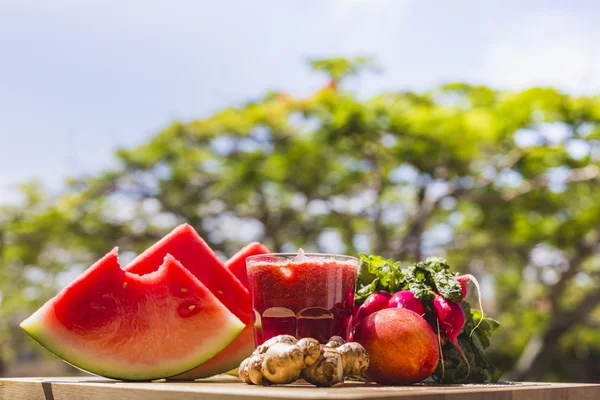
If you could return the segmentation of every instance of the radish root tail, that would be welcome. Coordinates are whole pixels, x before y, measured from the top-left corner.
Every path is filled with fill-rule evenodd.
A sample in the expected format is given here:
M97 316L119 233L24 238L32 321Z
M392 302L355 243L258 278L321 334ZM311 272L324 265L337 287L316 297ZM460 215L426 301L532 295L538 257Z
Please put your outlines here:
M441 336L440 331L439 320L436 319L437 329L437 337L441 360L442 376L442 382L444 382L445 378L445 369L443 352L441 342Z
M476 329L477 329L482 322L485 315L484 312L482 304L482 300L480 284L474 276L470 274L466 274L462 276L465 277L469 279L476 287L478 296L479 307L481 314L481 318L474 328L470 331L469 337L471 337Z
M465 378L465 380L469 378L470 372L470 364L463 351L459 344L457 339L450 339L449 337L449 340L456 349L458 351L465 362L467 366L467 374Z

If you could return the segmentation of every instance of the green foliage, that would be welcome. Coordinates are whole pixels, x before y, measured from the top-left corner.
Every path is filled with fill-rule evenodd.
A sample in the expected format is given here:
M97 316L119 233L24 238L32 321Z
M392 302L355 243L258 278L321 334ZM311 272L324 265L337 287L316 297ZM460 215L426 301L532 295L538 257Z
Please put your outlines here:
M385 291L393 293L402 289L406 285L405 277L401 269L401 262L395 262L376 255L372 255L360 254L359 256L361 261L357 278L357 290L355 298L357 303L362 303L368 296L377 291Z
M558 318L570 317L600 286L599 227L600 98L574 97L546 87L513 92L454 82L425 92L398 91L381 93L366 99L344 89L344 77L359 74L371 65L368 59L316 59L314 68L327 74L332 81L308 98L296 98L286 93L269 93L248 103L225 109L199 121L175 122L138 147L117 151L118 168L86 176L71 177L60 193L46 193L40 185L30 184L20 188L24 200L20 206L0 206L0 349L4 357L12 357L31 344L16 328L19 321L116 243L124 251L138 252L180 222L190 222L222 256L231 255L249 240L261 240L273 250L292 251L299 246L315 251L337 251L350 254L373 253L410 263L438 254L462 271L475 274L484 284L486 312L502 322L489 349L492 359L502 370L511 371L530 340L552 334L544 343L560 348L565 357L575 357L575 345L560 338L577 337L577 349L587 345L588 354L597 354L600 346L596 338L582 333L585 326L599 323L598 309L577 316L567 328L554 332ZM554 377L558 371L549 360L539 359L519 373L526 378ZM527 375L527 371L542 371L541 376ZM395 280L385 280L384 285L396 285Z
M393 293L402 290L410 290L418 298L424 300L432 300L436 292L451 301L459 302L463 300L461 284L453 278L458 274L451 272L447 260L437 257L431 257L422 262L415 263L402 271L400 261L389 260L377 255L371 255L359 254L361 262L357 279L357 292L355 298L356 302L360 304L371 294L381 290Z
M417 263L410 266L406 271L405 276L406 276L404 288L413 292L416 297L422 300L433 300L435 293L435 284L433 280L432 273L423 263Z
M350 59L338 57L339 58L329 58L312 60L310 64L314 70L324 72L333 79L337 81L349 76L356 75L368 68L373 70L377 70L372 59L367 57L357 57Z

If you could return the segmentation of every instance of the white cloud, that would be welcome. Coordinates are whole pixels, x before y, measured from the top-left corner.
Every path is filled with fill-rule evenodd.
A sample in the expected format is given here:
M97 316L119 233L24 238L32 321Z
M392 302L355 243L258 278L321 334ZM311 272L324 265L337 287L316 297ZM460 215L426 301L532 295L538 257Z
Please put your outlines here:
M514 89L535 86L552 86L575 93L588 94L600 90L600 54L597 50L597 44L600 40L600 31L587 24L584 19L562 12L541 11L518 19L491 26L488 35L488 45L484 52L484 62L482 68L484 81L493 85Z

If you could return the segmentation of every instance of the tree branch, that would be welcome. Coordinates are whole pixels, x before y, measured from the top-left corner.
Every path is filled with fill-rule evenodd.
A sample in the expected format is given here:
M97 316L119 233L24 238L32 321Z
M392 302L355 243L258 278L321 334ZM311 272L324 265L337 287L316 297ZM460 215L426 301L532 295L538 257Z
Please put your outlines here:
M265 229L265 236L271 240L273 244L273 251L277 252L281 251L283 243L280 237L279 231L276 226L274 226L271 213L267 202L266 197L262 189L257 190L260 200L259 204L260 216L259 220L262 222Z
M549 179L545 176L538 176L528 181L516 188L507 190L502 193L502 200L509 201L515 199L515 198L528 193L536 189L545 188L549 185ZM566 178L565 183L588 181L596 179L600 176L600 169L595 165L589 165L585 167L572 170Z
M447 193L437 198L433 201L425 202L425 196L427 188L425 184L419 189L417 205L417 211L411 222L408 230L406 234L396 247L398 248L396 255L396 259L403 259L413 254L418 262L422 256L421 253L421 238L429 217L438 209L444 199L450 197L457 197L466 194L467 190L457 185L451 185Z
M561 275L559 279L550 289L549 297L553 312L556 313L560 311L560 300L568 284L580 270L581 264L588 258L594 254L597 247L600 243L600 234L596 239L591 242L587 242L583 241L578 245L576 253L568 260L568 269Z
M433 210L433 208L424 203L427 189L427 185L425 184L420 186L417 195L417 210L404 237L400 242L399 248L397 254L396 259L404 259L412 256L416 262L421 259L421 237L428 218Z
M389 249L389 238L388 231L382 219L383 212L383 208L381 203L381 199L384 188L384 183L380 180L378 184L377 191L377 197L375 203L375 208L374 225L373 225L376 241L375 246L373 246L375 254L386 254Z

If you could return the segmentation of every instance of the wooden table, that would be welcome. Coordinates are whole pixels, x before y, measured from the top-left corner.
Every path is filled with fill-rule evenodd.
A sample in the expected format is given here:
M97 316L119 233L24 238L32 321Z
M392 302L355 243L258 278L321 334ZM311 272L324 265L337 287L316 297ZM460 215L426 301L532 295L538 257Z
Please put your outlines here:
M237 399L242 400L275 399L404 399L412 397L425 400L478 400L482 399L573 400L579 399L600 400L600 384L534 383L506 383L490 385L419 385L400 387L382 386L357 382L349 382L334 388L317 388L307 384L299 383L291 385L266 387L246 385L236 378L224 375L220 375L212 378L190 382L124 382L92 377L22 378L0 379L0 400L66 400L79 399L86 400L105 399L138 400Z

